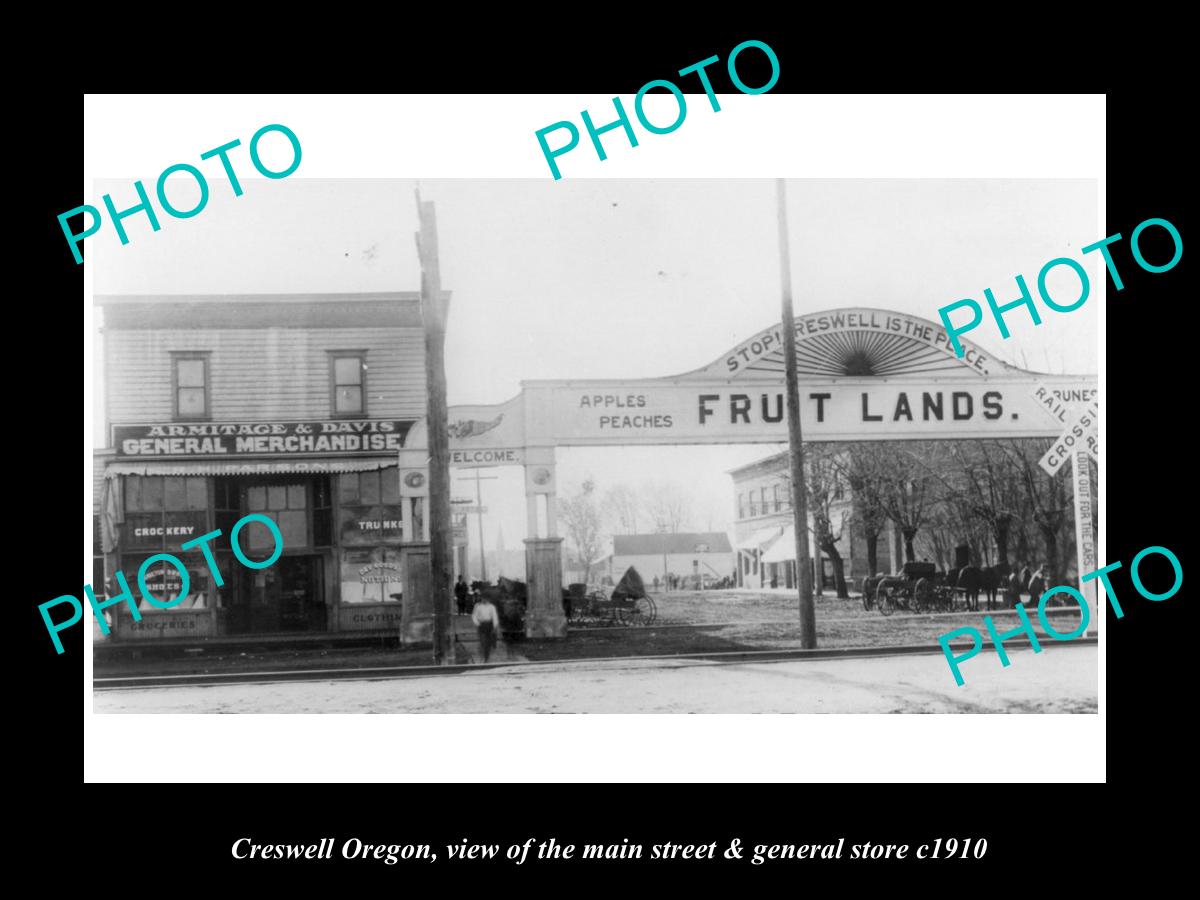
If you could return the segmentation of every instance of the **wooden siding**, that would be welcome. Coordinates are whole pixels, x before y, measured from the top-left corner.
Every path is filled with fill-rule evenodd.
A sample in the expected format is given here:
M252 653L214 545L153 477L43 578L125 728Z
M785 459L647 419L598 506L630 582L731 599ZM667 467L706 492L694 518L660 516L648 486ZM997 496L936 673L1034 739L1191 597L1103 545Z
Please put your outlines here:
M321 419L332 418L329 350L366 350L366 418L418 419L425 414L423 336L420 328L268 328L256 329L106 330L104 345L107 359L109 423L164 423L173 420L171 351L210 351L210 409L212 421L260 421Z

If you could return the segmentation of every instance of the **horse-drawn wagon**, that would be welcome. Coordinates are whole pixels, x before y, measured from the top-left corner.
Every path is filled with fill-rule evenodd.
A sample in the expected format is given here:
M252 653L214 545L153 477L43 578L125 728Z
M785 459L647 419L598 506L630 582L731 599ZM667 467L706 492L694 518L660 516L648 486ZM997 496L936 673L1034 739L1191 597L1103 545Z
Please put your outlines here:
M903 564L901 572L874 580L874 602L883 616L890 616L898 607L915 612L934 611L950 612L954 610L956 592L954 586L939 572L933 562L908 562ZM864 606L867 591L864 585Z
M613 623L629 626L649 625L656 619L657 613L653 599L646 592L644 583L634 567L629 567L609 597L601 590L588 590L587 585L579 583L571 584L564 590L563 605L568 621L575 624L608 624Z

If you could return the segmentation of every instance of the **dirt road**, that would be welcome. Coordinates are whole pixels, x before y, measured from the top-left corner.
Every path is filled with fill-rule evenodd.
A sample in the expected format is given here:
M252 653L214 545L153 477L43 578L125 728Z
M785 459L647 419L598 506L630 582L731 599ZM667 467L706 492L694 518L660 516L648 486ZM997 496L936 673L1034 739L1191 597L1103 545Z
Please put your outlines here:
M245 684L213 687L157 688L95 692L95 713L486 713L689 713L893 713L1093 713L1097 711L1097 646L1062 644L1035 654L1029 650L1010 650L1011 666L1002 668L994 653L984 653L964 664L965 686L957 687L941 654L876 658L722 664L691 660L632 660L529 663L458 674L388 680L354 680Z

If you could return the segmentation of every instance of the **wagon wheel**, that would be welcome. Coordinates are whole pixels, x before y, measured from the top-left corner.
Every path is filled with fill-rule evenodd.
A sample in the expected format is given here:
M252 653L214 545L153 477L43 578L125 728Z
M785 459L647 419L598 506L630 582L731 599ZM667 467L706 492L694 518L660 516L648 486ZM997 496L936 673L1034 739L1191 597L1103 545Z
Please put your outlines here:
M652 623L656 617L656 608L654 602L648 597L641 597L632 601L631 607L623 608L620 613L622 620L622 624L636 626L646 626Z
M891 588L885 587L881 585L877 591L876 600L880 613L885 616L889 616L895 611L896 603Z
M865 582L862 594L862 603L864 610L869 612L874 606L873 592L876 588L875 586Z
M922 577L915 584L913 598L914 596L913 609L914 612L921 612L931 610L935 604L935 591L933 583L927 578Z

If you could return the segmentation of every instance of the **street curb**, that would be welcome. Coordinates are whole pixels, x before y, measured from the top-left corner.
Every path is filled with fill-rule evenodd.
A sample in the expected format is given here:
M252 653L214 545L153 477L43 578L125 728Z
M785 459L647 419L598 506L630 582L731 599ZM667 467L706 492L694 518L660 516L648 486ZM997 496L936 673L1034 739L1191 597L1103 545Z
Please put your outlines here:
M777 650L707 652L644 656L600 657L565 660L537 660L442 666L398 666L340 669L281 670L257 672L110 677L93 679L93 690L115 690L156 687L209 686L300 681L368 680L387 680L478 673L496 670L534 671L539 667L551 666L571 668L613 662L635 664L650 661L688 663L710 662L716 664L869 658L920 655L938 655L943 652L939 646L917 645L881 648L783 649ZM1031 647L1028 639L1014 640L1004 642L1005 649ZM1074 639L1069 645L1098 645L1096 637ZM982 650L995 650L992 643L985 641Z

